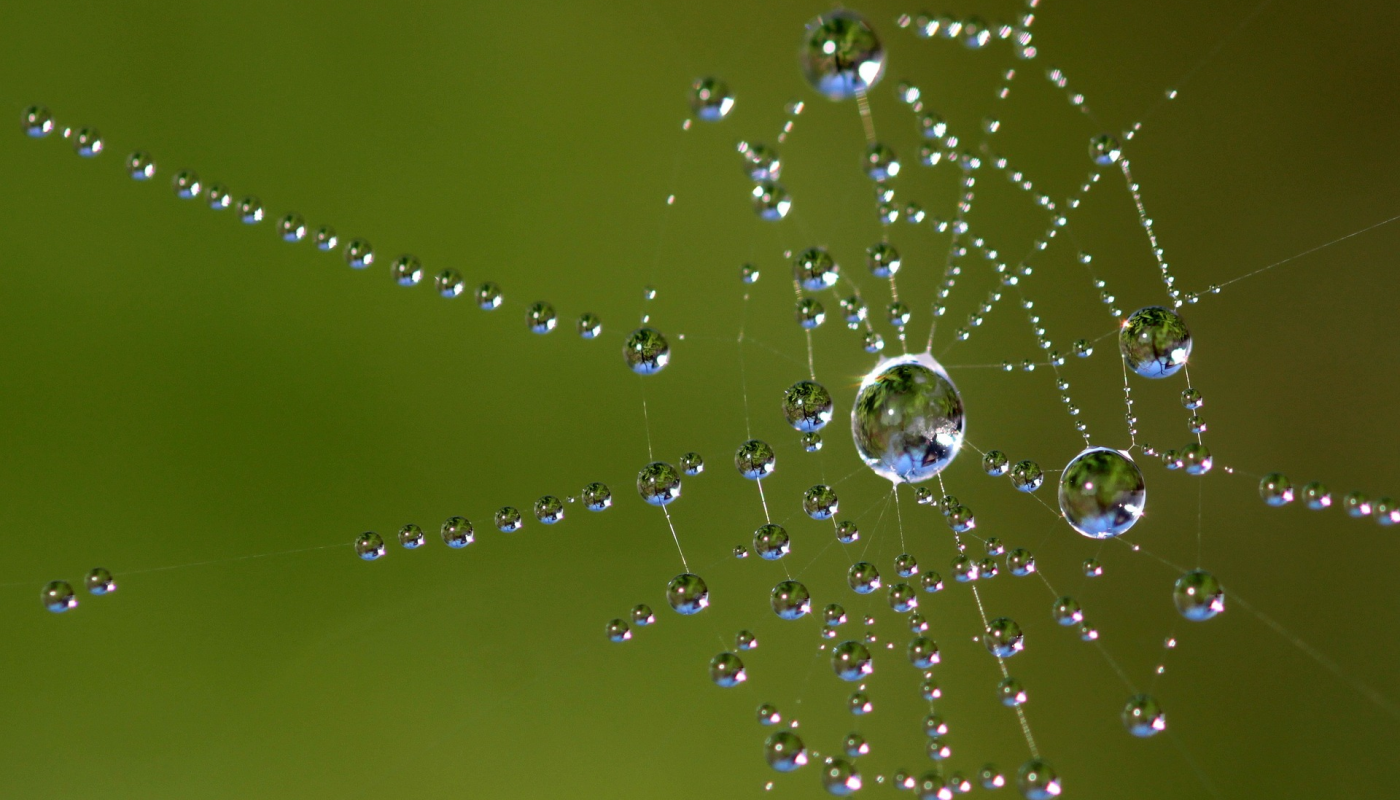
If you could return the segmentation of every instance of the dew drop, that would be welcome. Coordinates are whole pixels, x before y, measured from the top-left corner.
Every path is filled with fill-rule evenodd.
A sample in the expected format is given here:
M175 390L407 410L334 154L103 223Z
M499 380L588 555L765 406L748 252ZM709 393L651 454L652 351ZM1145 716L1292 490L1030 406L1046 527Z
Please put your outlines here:
M819 16L807 23L805 36L799 59L805 78L815 90L833 100L844 100L868 91L883 77L886 55L876 34L858 13L842 9Z
M474 531L471 522L464 517L458 516L453 516L444 521L440 531L442 539L447 546L458 549L468 546L474 542Z
M72 588L68 582L60 580L54 580L46 584L41 591L41 601L48 610L55 613L62 613L77 607L78 601Z
M115 592L118 587L110 571L104 568L98 567L90 570L85 577L84 584L89 593L96 596L101 596Z
M863 379L852 411L852 430L858 453L867 466L888 481L913 483L933 477L951 462L962 444L965 421L961 397L938 362L927 354L900 355L883 361Z
M1203 570L1197 569L1183 574L1174 584L1173 599L1178 610L1182 616L1191 621L1207 621L1225 610L1225 599L1223 589L1212 574Z
M363 560L372 561L384 556L386 552L385 544L381 536L377 533L370 531L361 534L355 541L354 546L356 554Z
M1137 310L1124 323L1119 335L1120 350L1129 368L1141 376L1149 378L1162 378L1174 374L1186 363L1192 348L1192 337L1183 319L1173 310L1158 305Z
M1103 539L1118 536L1130 529L1141 517L1145 508L1146 491L1142 473L1130 457L1120 451L1101 447L1089 447L1069 462L1060 476L1058 498L1061 511L1069 525L1087 538Z
M669 344L661 333L651 328L643 327L634 331L628 336L623 349L624 360L631 369L638 374L647 375L657 373L669 364Z
M694 615L709 606L708 588L704 580L697 575L690 573L684 573L677 576L670 581L667 588L667 599L672 608L683 615Z

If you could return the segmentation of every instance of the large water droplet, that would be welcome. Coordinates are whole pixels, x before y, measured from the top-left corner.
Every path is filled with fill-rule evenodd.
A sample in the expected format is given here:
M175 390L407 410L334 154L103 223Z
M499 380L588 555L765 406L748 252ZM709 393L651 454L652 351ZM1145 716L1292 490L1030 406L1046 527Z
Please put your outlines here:
M984 637L984 643L989 651L994 655L1004 658L1012 656L1024 650L1024 638L1021 628L1015 621L1005 617L999 617L988 623Z
M862 680L873 672L873 665L870 652L863 643L851 640L847 640L833 647L831 660L833 669L836 675L843 680L851 682Z
M807 764L808 760L804 744L798 736L789 731L784 730L776 732L767 738L764 745L766 762L774 769L781 772L791 772Z
M1153 306L1136 310L1124 324L1119 335L1120 350L1129 368L1141 376L1149 378L1162 378L1174 374L1186 363L1192 348L1192 337L1183 319L1174 311L1165 307Z
M720 121L733 109L734 98L726 82L713 76L696 80L690 87L690 107L697 117L706 121Z
M1109 448L1091 447L1078 454L1064 469L1059 480L1059 506L1066 520L1076 531L1090 538L1103 539L1120 535L1130 529L1141 517L1145 508L1145 484L1140 469L1126 454Z
M785 529L780 525L769 523L758 528L755 532L753 540L754 550L765 560L777 560L787 555L790 549L790 538Z
M690 573L683 573L672 579L667 588L667 599L672 608L683 615L694 615L709 606L708 586L700 576Z
M632 332L628 337L624 345L623 354L627 365L638 374L647 375L659 372L669 363L669 345L662 333L644 326Z
M647 503L658 506L666 505L678 498L682 488L680 475L672 465L660 461L650 463L639 472L637 479L637 488L640 495Z
M60 580L54 580L45 585L41 591L41 601L48 610L55 613L61 613L74 608L79 604L72 587L68 582Z
M1125 728L1132 734L1139 737L1149 737L1166 729L1166 720L1165 715L1155 698L1145 694L1136 694L1128 700L1121 714L1121 718Z
M1186 573L1175 582L1173 596L1176 607L1184 618L1194 621L1202 621L1210 619L1225 610L1225 601L1223 589L1212 574L1203 570L1197 569Z
M717 685L723 688L731 688L747 681L747 674L742 660L735 654L728 652L717 654L709 663L709 673L712 681Z
M781 582L774 587L771 593L770 602L774 612L781 618L787 620L795 620L807 615L811 609L810 594L805 586L800 582L789 580Z
M869 90L883 77L885 54L876 34L859 14L846 10L837 10L817 17L808 23L799 59L805 77L815 90L833 100L844 100Z
M749 440L739 447L735 455L735 467L743 477L756 480L772 474L775 468L775 454L771 446L764 442L757 440Z
M452 548L459 549L474 543L474 531L471 522L464 517L454 516L449 518L442 524L440 534L445 544Z
M852 410L852 426L856 447L863 461L878 474L893 482L917 482L933 477L952 461L962 444L965 420L960 396L943 368L927 353L897 356L883 361L863 380Z

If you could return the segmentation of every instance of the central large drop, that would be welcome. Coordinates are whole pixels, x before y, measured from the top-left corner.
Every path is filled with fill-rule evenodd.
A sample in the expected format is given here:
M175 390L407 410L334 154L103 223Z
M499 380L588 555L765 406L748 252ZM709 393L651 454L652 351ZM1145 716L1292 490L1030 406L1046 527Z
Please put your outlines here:
M965 417L960 395L940 364L927 353L893 357L880 362L863 380L852 411L853 438L859 455L872 470L893 482L914 483L929 479L943 470L958 453L964 438Z

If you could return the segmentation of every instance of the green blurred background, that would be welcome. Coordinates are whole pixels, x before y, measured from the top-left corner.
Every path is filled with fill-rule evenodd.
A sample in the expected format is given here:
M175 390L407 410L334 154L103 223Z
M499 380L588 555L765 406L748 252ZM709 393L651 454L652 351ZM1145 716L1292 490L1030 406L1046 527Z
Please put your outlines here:
M0 791L6 797L715 797L820 795L816 767L780 777L763 763L755 706L772 701L824 755L855 729L867 735L866 793L892 794L874 775L927 768L916 675L897 652L878 655L871 716L855 719L817 647L818 619L781 623L765 601L783 566L728 556L763 519L755 489L728 465L747 427L780 451L767 500L796 540L789 561L820 605L836 600L901 648L909 633L881 595L852 595L829 526L799 517L801 490L829 479L883 572L901 548L886 484L858 467L843 419L871 359L835 316L815 334L817 376L837 394L838 413L820 454L804 454L777 411L782 389L806 372L782 251L825 243L864 289L878 319L888 291L864 273L862 251L882 234L858 159L864 140L854 106L823 101L804 86L794 58L802 24L825 6L789 3L312 4L8 3L0 31L0 100L11 111L44 102L62 125L97 125L109 150L89 163L59 140L0 135L2 425ZM1162 700L1171 735L1136 741L1117 720L1129 690L1094 647L1051 622L1045 584L1004 574L982 588L989 613L1019 619L1029 647L1009 665L1031 693L1026 710L1038 743L1074 798L1375 797L1391 794L1400 720L1352 682L1398 699L1394 531L1332 511L1264 507L1248 475L1190 477L1143 458L1150 514L1126 537L1172 563L1195 566L1198 507L1205 564L1234 592L1337 664L1342 680L1238 605L1208 624L1181 621L1168 598L1177 572L1141 553L1084 539L963 455L947 472L949 489L977 512L979 534L1033 549L1048 581L1079 598L1131 682ZM1128 151L1174 271L1187 290L1234 277L1396 214L1400 10L1385 2L1244 2L1095 3L1045 2L1034 25L1037 60L1016 61L1003 41L978 52L896 28L897 3L859 4L888 45L890 69L871 99L877 131L905 160L897 197L951 218L959 175L916 165L917 127L892 90L906 78L969 144L989 113L1003 122L989 144L1058 199L1085 179L1089 136L1147 121ZM1397 495L1396 226L1377 230L1233 286L1184 310L1197 340L1191 366L1218 465ZM1080 446L1048 373L975 368L1037 354L1023 314L1009 295L965 344L949 334L995 283L987 262L969 256L935 346L967 401L970 441L1058 469ZM1024 283L1059 348L1115 327L1074 254L1081 245L1126 310L1166 299L1124 183L1110 171ZM945 658L938 671L956 769L970 776L988 760L1010 773L1028 756L1011 711L999 705L969 592L952 584L922 601ZM648 453L642 390L658 459L697 449L710 464L672 509L691 567L710 582L713 608L691 619L665 608L664 584L681 567L663 518L630 488ZM792 98L808 102L781 154L795 212L778 225L754 219L733 144L774 141ZM1126 447L1118 359L1110 340L1064 370L1097 443ZM1015 263L1047 218L995 170L982 169L972 225ZM505 287L507 305L492 313L391 284L386 266L402 252ZM900 284L921 342L949 237L899 222L889 233L906 258ZM495 507L572 494L593 479L613 486L615 508L507 536L488 529ZM379 263L356 273L339 256L277 241L271 221L288 209L374 243ZM264 199L270 219L251 229L169 191L180 167ZM1177 378L1135 385L1144 442L1175 448L1189 442ZM659 293L644 309L672 339L673 366L648 380L628 374L618 355L650 283ZM59 616L40 608L39 586L100 565L115 572L121 590ZM954 548L942 519L903 497L906 548L944 576ZM730 119L681 131L688 83L706 73L725 77L738 99ZM705 665L744 626L760 636L743 688L718 690ZM424 526L430 545L364 564L347 545L363 529L391 536L406 521ZM603 640L604 622L648 601L660 620L621 647ZM538 298L559 308L562 329L542 338L525 332L523 307ZM477 523L477 544L449 552L435 531L453 513ZM126 179L121 162L136 147L152 151L161 169L150 186ZM933 9L1011 21L1021 6L989 0ZM1086 97L1093 116L1075 111L1043 75L1053 65ZM603 337L583 342L571 330L583 310L603 317ZM746 310L737 267L748 260L764 270ZM1005 69L1019 71L1008 100L993 96ZM1079 564L1097 554L1106 574L1085 580ZM1181 641L1153 679L1168 633Z

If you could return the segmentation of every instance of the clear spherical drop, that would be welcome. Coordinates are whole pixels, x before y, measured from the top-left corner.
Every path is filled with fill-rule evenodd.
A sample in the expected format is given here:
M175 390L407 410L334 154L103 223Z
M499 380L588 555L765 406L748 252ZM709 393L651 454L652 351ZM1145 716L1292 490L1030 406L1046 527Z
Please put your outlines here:
M873 710L873 703L869 695L863 692L858 691L853 693L848 697L847 704L848 711L853 714L858 715L870 714Z
M745 651L755 649L758 645L758 640L756 636L752 631L746 630L741 630L736 635L735 639L737 649Z
M404 255L394 261L390 268L391 277L398 285L408 287L417 285L422 279L424 272L421 262L415 255Z
M1180 614L1187 619L1193 621L1207 621L1225 610L1225 600L1223 588L1212 574L1203 570L1197 569L1183 574L1175 583L1173 593L1173 600Z
M672 608L683 615L694 615L709 606L708 588L704 580L697 575L689 573L679 574L669 582L667 589L667 599Z
M780 723L782 719L777 707L770 703L763 703L756 709L756 717L760 724L767 726L774 725Z
M813 88L830 99L840 101L866 92L883 78L885 63L885 53L877 35L860 15L852 11L841 9L817 17L808 23L799 56L799 61L806 79Z
M511 533L521 530L523 526L523 518L519 510L511 506L504 506L495 513L493 520L497 529L504 533Z
M902 262L899 252L887 242L880 242L867 249L867 264L872 275L881 278L890 278L898 272Z
M741 279L744 284L752 284L757 282L761 274L758 268L751 264L744 264L741 268Z
M758 528L755 532L753 540L754 550L765 560L777 560L787 555L790 549L790 538L785 529L780 525L769 523Z
M961 397L943 369L929 354L900 355L882 361L862 381L852 412L852 430L858 454L873 471L890 481L914 483L931 478L943 470L953 459L962 445L965 420Z
M712 122L721 120L729 114L734 104L734 98L726 82L715 77L704 77L693 82L690 89L690 105L693 112L699 119Z
M1015 548L1006 555L1006 565L1011 574L1018 577L1025 577L1036 572L1035 558L1031 552L1024 548Z
M117 585L110 571L104 568L98 567L90 570L85 577L84 582L85 587L90 594L98 596L109 594L117 590Z
M581 498L585 508L596 512L605 510L612 505L612 495L608 486L600 482L592 482L584 487L581 494Z
M22 129L29 137L40 138L48 136L54 129L54 124L51 112L44 105L35 105L27 107L22 114Z
M73 136L73 145L76 153L82 157L91 158L96 156L104 150L104 141L96 128L85 127L78 130Z
M814 432L820 430L831 420L833 413L833 402L830 394L824 386L812 380L801 380L789 387L784 394L782 409L787 423L797 430L804 432Z
M1123 725L1132 735L1145 738L1166 730L1166 716L1157 701L1152 696L1144 694L1136 694L1128 700L1121 714Z
M797 301L795 312L795 318L801 328L809 330L817 328L824 323L826 316L825 308L822 303L814 298L806 297Z
M317 249L326 252L334 250L338 243L339 239L334 229L330 226L322 225L316 231L314 237L314 242Z
M1261 479L1259 486L1260 496L1267 505L1274 506L1281 506L1291 503L1294 499L1294 492L1293 485L1286 476L1280 473L1275 472L1268 474Z
M1036 462L1028 460L1024 460L1017 463L1010 471L1011 481L1015 488L1024 492L1035 492L1044 482L1044 473Z
M200 195L201 183L196 173L188 170L181 170L172 179L172 186L177 196L183 199L192 199Z
M1146 491L1142 473L1132 459L1120 451L1101 447L1089 447L1073 458L1060 475L1058 497L1060 510L1072 528L1086 537L1102 539L1118 536L1130 529L1141 517L1145 509Z
M1012 656L1024 650L1024 638L1021 628L1015 621L1005 617L1000 617L991 621L986 627L984 637L984 644L993 655L1004 658Z
M1092 161L1096 164L1102 166L1108 166L1118 162L1122 154L1121 146L1117 138L1110 134L1102 134L1091 138L1089 145L1089 153Z
M557 497L547 494L536 501L533 508L534 513L538 521L544 524L554 524L564 519L565 515L564 503Z
M1313 480L1302 487L1302 496L1309 509L1320 510L1330 507L1332 503L1332 495L1322 483Z
M152 155L143 151L136 151L129 156L126 163L128 175L135 180L145 181L153 178L156 173L156 165Z
M856 767L847 760L837 757L829 757L823 762L822 784L827 793L834 796L848 796L854 794L862 788L862 779Z
M1018 707L1027 702L1028 695L1020 681L1013 677L1008 676L998 683L997 694L1002 704L1011 707Z
M939 573L933 570L927 570L920 575L920 585L924 592L929 593L935 593L943 590L944 586L943 582Z
M1079 339L1074 342L1072 349L1076 356L1082 358L1086 358L1093 354L1093 348L1089 341L1084 339Z
M347 264L353 268L360 269L369 267L374 261L374 252L369 242L364 239L358 238L350 241L344 249L344 256Z
M447 546L456 549L464 548L474 542L474 530L472 524L466 517L454 516L445 520L440 529L441 538Z
M882 586L878 570L874 565L868 562L861 561L854 564L848 570L848 583L853 590L859 594L870 594Z
M616 643L620 643L630 640L632 636L628 623L620 618L616 618L607 623L605 630L606 635L609 640Z
M759 181L753 188L751 193L755 213L764 220L775 221L785 218L792 206L792 201L790 195L782 185L772 181Z
M711 680L718 686L725 688L731 688L747 681L747 674L742 660L735 654L728 652L717 654L709 663L709 672Z
M291 212L281 217L277 224L277 233L284 241L292 243L298 242L306 237L308 229L305 220L299 213Z
M552 305L546 302L541 301L532 304L527 308L526 315L527 326L530 331L537 334L544 334L553 331L557 324L557 315Z
M364 532L355 540L354 547L356 554L361 558L368 561L375 560L385 555L386 551L385 544L381 536L377 532Z
M682 487L680 475L672 465L660 461L650 463L637 474L637 489L640 496L649 504L659 506L667 505L680 496Z
M596 315L590 312L586 312L578 318L576 325L576 331L581 338L588 339L593 339L598 337L602 331L602 324L600 318Z
M835 532L837 540L845 544L849 544L859 540L860 536L858 527L854 522L848 521L841 521L836 525Z
M434 290L441 296L448 299L456 298L465 290L465 283L459 271L449 268L439 273L434 279Z
M928 669L940 662L940 653L937 644L927 637L918 636L911 640L907 648L907 655L911 664L920 669Z
M816 432L810 432L802 435L800 442L803 448L806 452L817 452L823 447L823 440L821 434Z
M896 573L901 577L911 577L918 573L918 566L916 558L913 555L905 553L896 557L894 561L894 568Z
M1192 475L1202 475L1210 472L1213 467L1213 457L1209 449L1203 443L1191 443L1180 450L1179 457L1184 471Z
M795 734L786 730L781 730L768 737L764 746L766 760L770 767L780 772L792 772L808 763L808 759L803 741Z
M909 613L919 606L916 590L912 586L901 582L892 585L889 590L888 597L889 604L894 611L901 613Z
M834 672L841 679L849 682L860 681L873 672L873 665L870 652L863 643L852 640L848 640L833 647L831 661Z
M984 455L982 461L983 470L990 476L994 477L998 477L1005 474L1009 468L1009 460L1004 452L997 450L989 450Z
M772 474L775 468L775 454L771 446L764 442L757 440L749 440L740 446L736 452L734 459L735 467L743 477L754 480L760 479Z
M1038 758L1032 758L1023 764L1018 772L1017 781L1019 790L1026 800L1053 800L1059 797L1062 791L1062 785L1056 772L1048 763Z
M1185 365L1192 349L1192 337L1183 319L1173 310L1157 305L1136 310L1122 326L1119 335L1120 350L1129 368L1141 376L1149 378L1163 378L1174 374Z
M1052 618L1059 624L1066 627L1076 625L1084 620L1082 608L1074 598L1067 596L1061 596L1052 605Z
M987 764L978 772L978 780L983 789L990 791L1004 787L1006 783L1005 777L994 764Z
M260 199L254 196L246 196L240 202L238 208L239 217L242 222L246 224L255 224L261 222L264 217L264 209Z
M474 293L475 300L479 308L488 311L498 308L503 300L503 295L499 286L492 282L488 281L479 285Z
M787 620L795 620L807 615L811 609L810 593L802 583L796 581L788 580L777 584L770 593L770 603L773 610L780 618Z
M648 626L656 622L655 617L650 605L644 604L637 604L631 610L630 615L632 622L639 626Z
M745 174L752 180L756 182L777 180L780 176L782 163L777 153L765 145L756 143L744 146L741 151Z
M211 210L222 211L232 206L232 196L227 187L221 184L215 183L208 186L205 192L205 199Z
M803 289L810 291L820 291L835 286L839 279L840 267L824 247L812 247L800 252L795 258L793 264L793 277Z
M72 609L78 605L78 601L72 588L68 582L60 580L48 582L41 590L41 601L45 608L54 613L62 613Z
M424 533L419 526L410 523L403 526L398 532L398 540L401 546L407 549L415 549L421 547L426 541Z
M662 333L644 326L632 332L625 341L623 352L625 362L636 374L649 375L661 371L669 362L669 345Z
M892 148L880 143L872 143L866 149L863 160L862 165L868 177L877 182L882 183L895 177L900 173L901 165L896 154Z
M804 494L802 506L805 513L813 519L820 520L829 519L839 511L839 500L834 490L830 486L819 484L808 489Z

